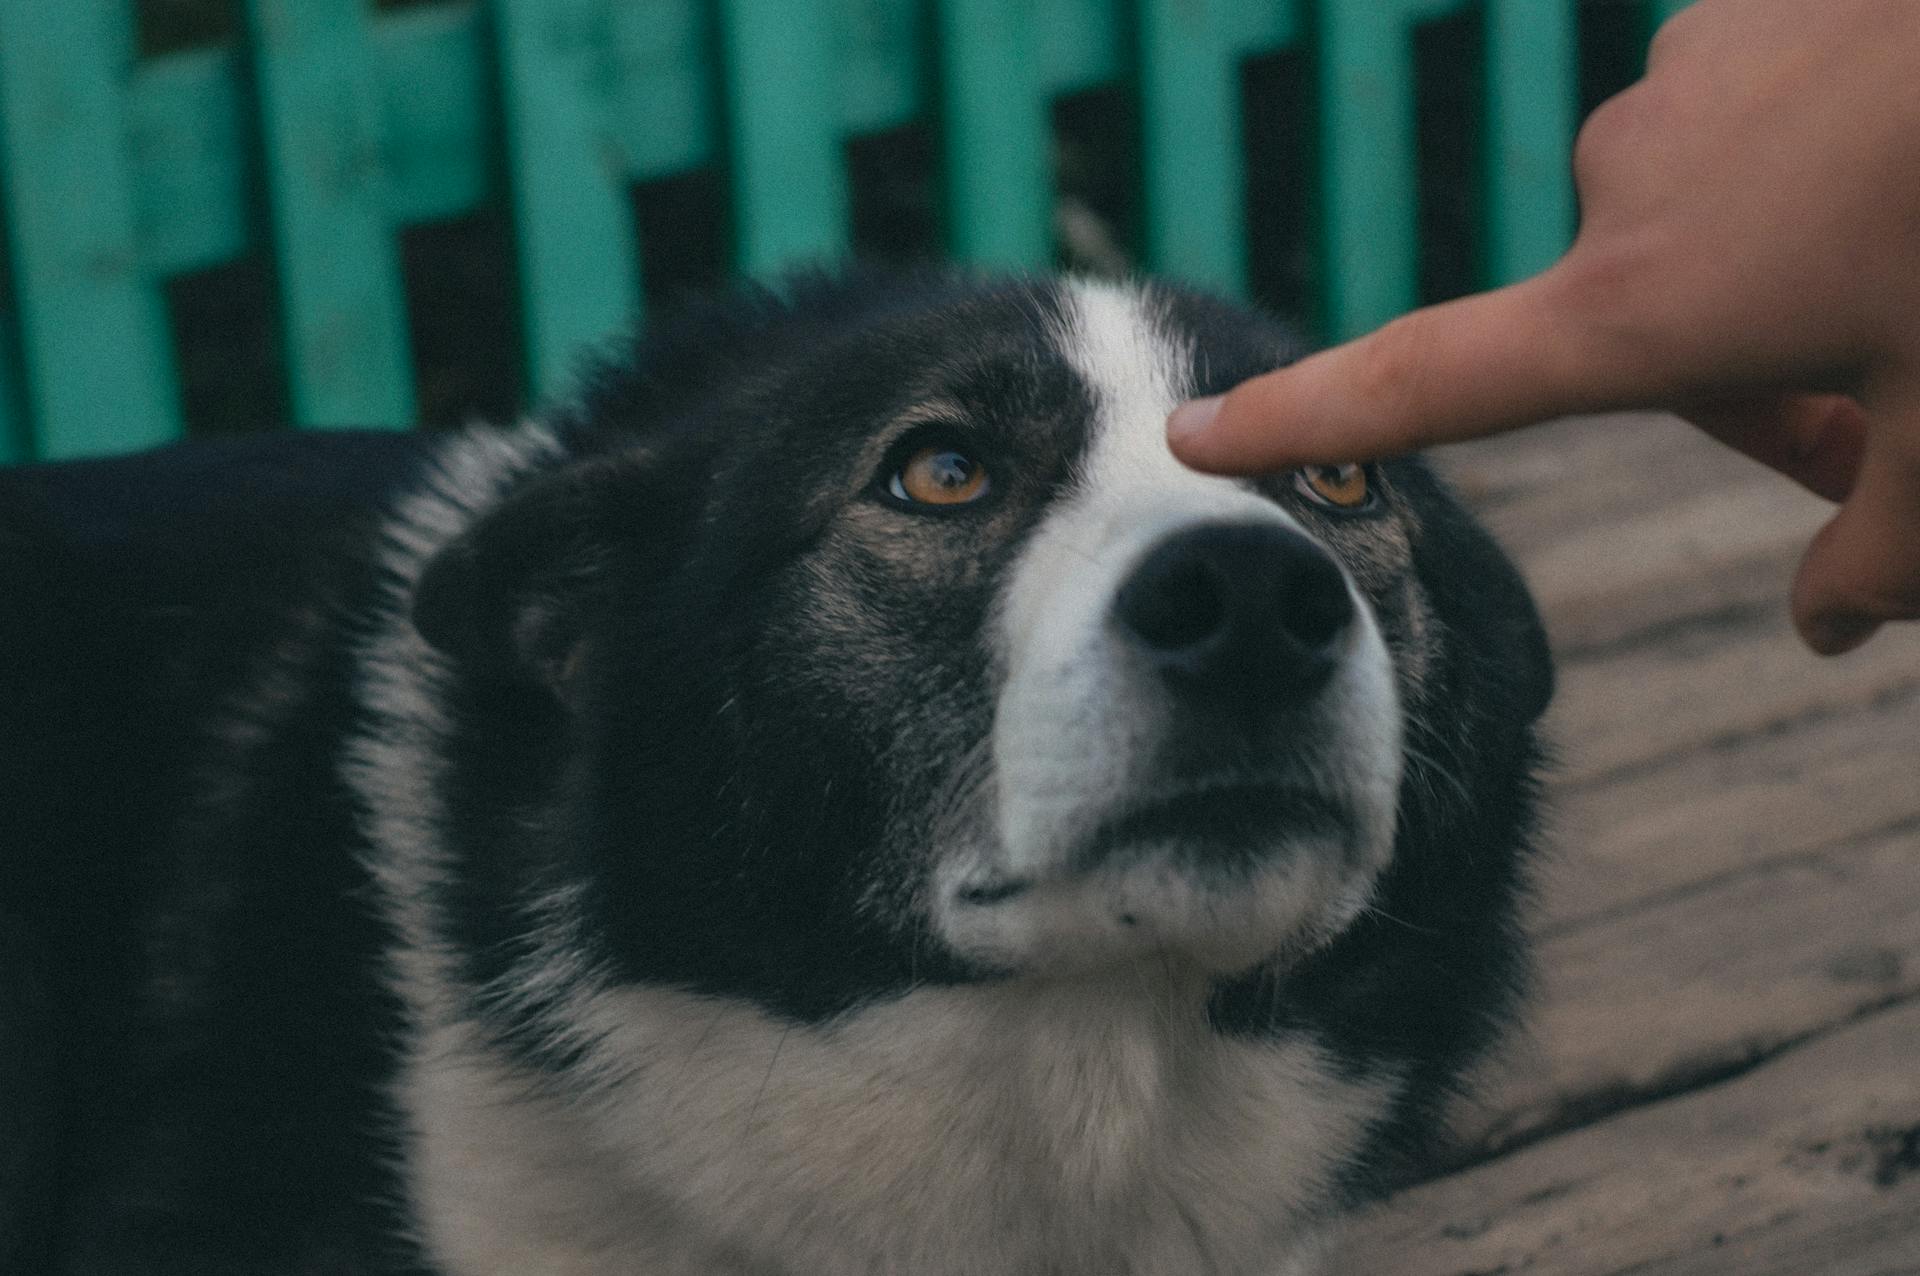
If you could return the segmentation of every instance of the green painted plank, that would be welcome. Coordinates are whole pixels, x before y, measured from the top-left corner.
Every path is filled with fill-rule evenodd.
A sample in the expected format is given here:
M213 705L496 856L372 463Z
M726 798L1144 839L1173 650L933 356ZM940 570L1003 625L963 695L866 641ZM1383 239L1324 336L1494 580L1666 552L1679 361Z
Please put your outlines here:
M1030 19L1037 81L1046 96L1059 96L1111 83L1124 75L1127 67L1127 29L1125 5L1114 0L1027 0L1027 7L1033 11Z
M1228 0L1138 0L1139 81L1146 260L1153 271L1237 295L1245 292L1247 260L1244 163L1241 137L1238 64L1230 39Z
M926 109L920 52L925 46L925 11L922 5L891 0L838 0L836 6L842 55L842 121L848 134L878 131L918 118Z
M612 119L628 172L635 180L661 176L710 162L718 151L720 134L718 78L713 67L711 15L706 0L617 0L608 14L610 42L604 76L612 104Z
M136 229L141 264L150 275L163 277L223 264L257 247L257 230L248 214L248 163L239 55L220 46L168 54L139 63L125 92ZM373 71L383 118L390 216L408 225L467 213L496 195L493 88L485 16L473 0L383 11L372 18ZM719 94L708 56L707 29L699 0L624 0L608 9L606 62L591 73L602 85L621 165L631 180L643 180L706 163L713 156ZM841 132L847 136L909 124L929 111L924 63L929 24L922 6L891 0L839 0L838 35L843 54ZM1041 13L1050 35L1035 56L1052 63L1035 74L1048 91L1120 77L1115 24L1103 20L1089 37L1072 37L1073 7ZM1226 6L1227 40L1238 57L1285 47L1297 38L1299 4L1283 0L1235 0Z
M1499 285L1530 276L1550 265L1568 247L1576 220L1570 161L1579 99L1575 0L1487 0L1487 117L1485 187L1488 285Z
M492 193L495 109L491 60L483 51L487 24L473 3L419 5L376 15L371 30L372 70L380 113L390 217L396 223L414 223L460 215L486 203Z
M40 457L67 457L140 447L175 438L181 430L163 297L139 267L122 110L122 90L132 63L132 11L127 0L65 5L23 0L0 2L0 170L5 173L8 236L22 360L21 381Z
M640 295L638 237L618 146L609 124L606 76L611 26L609 0L498 0L497 19L508 174L522 297L522 316L530 386L538 398L563 394L585 346L629 325L638 312Z
M1690 4L1693 0L1651 0L1651 12L1656 25L1668 19Z
M1048 163L1049 115L1035 63L1031 0L937 0L936 35L948 248L960 260L988 265L1043 268L1052 260L1051 187Z
M136 234L140 259L147 271L163 277L225 263L249 250L257 236L248 211L250 197L245 164L245 114L234 52L225 48L195 50L142 62L134 74L125 101Z
M1319 42L1321 174L1320 186L1324 331L1337 340L1367 331L1413 306L1417 288L1417 217L1411 48L1401 6L1391 0L1320 0Z
M1462 10L1464 0L1318 0L1320 119L1320 219L1323 331L1339 340L1371 330L1415 306L1418 285L1417 170L1414 135L1415 90L1411 26Z
M403 290L386 181L380 106L360 0L245 0L263 147L262 165L279 290L292 413L300 426L409 426L415 415Z
M846 252L850 216L844 153L838 128L842 99L832 32L824 0L720 0L720 34L728 102L728 162L733 200L736 266L746 274L765 275L807 260L836 257Z
M1304 4L1299 0L1233 0L1227 7L1231 47L1242 57L1273 52L1293 45L1302 36Z

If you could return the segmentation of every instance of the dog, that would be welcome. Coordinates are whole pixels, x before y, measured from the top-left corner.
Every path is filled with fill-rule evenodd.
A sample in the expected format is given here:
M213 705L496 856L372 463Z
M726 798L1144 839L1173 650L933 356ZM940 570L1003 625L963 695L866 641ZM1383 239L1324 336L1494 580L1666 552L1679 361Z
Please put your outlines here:
M514 428L427 434L285 433L0 474L0 1002L0 1266L42 1273L1042 1274L1321 1272L1340 1219L1431 1150L1450 1097L1518 1012L1527 966L1519 936L1552 671L1536 611L1510 562L1417 457L1232 480L1183 470L1163 443L1168 410L1299 356L1287 330L1247 309L1170 286L930 274L813 276L703 304L598 365L574 400Z

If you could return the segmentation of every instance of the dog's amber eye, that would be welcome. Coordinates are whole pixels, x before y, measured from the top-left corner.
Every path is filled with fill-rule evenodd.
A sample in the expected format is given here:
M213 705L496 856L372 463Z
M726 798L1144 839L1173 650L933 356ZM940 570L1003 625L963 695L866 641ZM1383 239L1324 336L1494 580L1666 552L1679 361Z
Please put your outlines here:
M1346 510L1357 510L1368 504L1371 495L1365 467L1350 463L1338 465L1309 465L1295 472L1295 486L1308 498L1324 505Z
M916 451L889 479L889 491L897 500L914 504L948 506L966 504L980 499L989 490L990 482L986 468L971 456L950 447L934 445Z

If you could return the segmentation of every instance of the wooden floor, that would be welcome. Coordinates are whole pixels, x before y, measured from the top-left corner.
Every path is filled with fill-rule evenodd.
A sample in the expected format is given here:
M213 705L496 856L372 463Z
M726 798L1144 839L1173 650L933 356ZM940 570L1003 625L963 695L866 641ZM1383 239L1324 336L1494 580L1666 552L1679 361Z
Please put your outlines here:
M1886 632L1858 653L1826 662L1796 642L1784 613L1792 567L1827 506L1667 418L1622 417L1571 423L1455 451L1443 463L1523 564L1546 613L1560 662L1561 690L1550 720L1564 760L1555 785L1556 826L1535 926L1544 983L1527 1034L1486 1077L1483 1097L1462 1112L1456 1169L1403 1192L1358 1226L1340 1271L1362 1276L1602 1275L1885 1276L1920 1274L1920 626Z

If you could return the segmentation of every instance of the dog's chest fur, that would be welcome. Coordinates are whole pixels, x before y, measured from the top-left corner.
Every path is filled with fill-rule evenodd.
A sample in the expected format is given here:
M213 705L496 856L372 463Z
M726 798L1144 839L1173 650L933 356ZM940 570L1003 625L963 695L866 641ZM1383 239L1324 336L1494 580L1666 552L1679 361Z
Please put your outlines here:
M642 988L597 997L590 1009L609 1082L590 1099L549 1097L455 1023L430 1033L409 1066L402 1092L418 1126L410 1177L421 1227L455 1273L806 1272L1268 1273L1281 1252L1302 1263L1337 1167L1390 1097L1386 1081L1343 1081L1311 1039L1237 1041L1205 1024L1200 993L1159 971L1123 971L1093 987L923 989L824 1027L785 1026L750 1008Z

